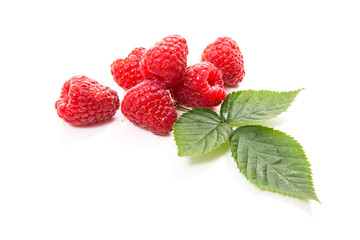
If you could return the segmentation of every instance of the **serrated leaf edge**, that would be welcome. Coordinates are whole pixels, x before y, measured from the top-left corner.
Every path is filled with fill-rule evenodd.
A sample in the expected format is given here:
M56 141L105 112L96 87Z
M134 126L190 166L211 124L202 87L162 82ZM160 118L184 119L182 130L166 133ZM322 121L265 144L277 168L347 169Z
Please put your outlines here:
M200 109L202 109L213 112L214 113L222 119L221 124L217 126L205 135L206 136L211 133L219 127L222 126L228 127L229 128L233 131L231 127L229 126L224 122L223 123L223 118L217 113L216 112L209 109L203 108L196 108L184 113L180 116L180 117L175 123L173 127L173 133L175 141L177 148L178 155L181 157L189 156L194 157L203 155L212 151L216 149L222 145L222 144L228 140L232 133L232 131L229 135L229 137L223 142L219 143L219 145L218 146L207 151L202 151L202 152L198 154L188 155L183 155L180 150L180 147L178 143L177 128L177 123L182 116L188 114L188 113L192 113L192 114Z
M270 117L263 120L247 122L240 123L236 124L236 123L227 122L227 118L223 116L222 111L223 105L228 103L228 97L229 99L232 95L239 94L240 97L240 94L248 92L253 92L260 93L258 92L277 93L291 93L291 92L295 93L294 99L295 101L296 96L305 88L301 88L301 89L290 91L283 91L263 90L251 90L253 89L244 90L234 91L228 94L226 98L221 105L220 110L220 117L222 117L226 123L230 126L236 127L248 125L252 125L258 123L262 124L261 123L271 119L274 118L276 118L278 115L274 117ZM292 101L279 115L282 113L286 112L292 104L294 102ZM230 112L230 108L231 108L230 106L229 110ZM234 103L236 101L235 99Z
M321 203L318 197L317 196L313 182L312 171L310 162L309 162L305 152L302 145L293 137L279 130L269 127L264 126L260 126L260 127L269 129L273 131L277 134L284 134L289 137L291 138L291 140L298 144L303 152L308 164L309 170L309 177L311 181L310 187L311 186L314 190L314 192L315 198L304 198L300 197L274 190L271 190L260 186L250 179L243 173L239 167L237 162L235 159L234 152L231 151L231 139L236 133L236 129L233 131L229 138L231 155L233 158L240 172L244 175L246 179L258 187L259 189L264 190L271 192L277 193L283 195L298 198L304 200L314 200L320 203ZM252 125L248 125L246 126L250 126ZM255 125L258 126L260 125Z

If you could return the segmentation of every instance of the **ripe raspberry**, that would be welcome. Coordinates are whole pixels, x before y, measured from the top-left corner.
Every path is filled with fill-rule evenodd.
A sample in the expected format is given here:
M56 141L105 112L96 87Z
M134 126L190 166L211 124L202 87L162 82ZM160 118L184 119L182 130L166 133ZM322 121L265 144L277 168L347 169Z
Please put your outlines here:
M139 47L141 48L136 48L124 59L119 59L115 61L111 64L111 72L115 81L118 85L126 90L131 88L144 80L144 78L140 70L140 62L146 50L145 48Z
M203 62L187 67L186 71L185 76L182 81L175 86L171 91L174 100L186 106L191 107L211 107L219 105L226 97L226 94L223 86L223 82L221 72L212 64L208 62Z
M100 84L96 81L82 75L73 77L65 82L62 88L60 97L55 104L59 117L72 124L78 126L93 124L110 118L114 116L120 105L119 99L117 93L113 90Z
M126 94L121 104L121 110L125 117L135 124L147 129L156 134L165 134L171 132L173 126L177 118L177 113L169 94L161 85L152 81L146 80L129 90Z
M162 41L157 43L151 48L147 50L141 62L140 66L141 71L146 79L150 80L155 81L164 85L166 89L169 89L182 79L184 75L187 62L188 49L186 40L178 35L173 35L165 37Z
M207 46L203 52L201 61L207 61L212 63L221 70L223 76L223 80L225 85L234 85L241 82L245 74L243 58L242 54L236 42L229 37L222 37L224 38L219 38L213 43Z

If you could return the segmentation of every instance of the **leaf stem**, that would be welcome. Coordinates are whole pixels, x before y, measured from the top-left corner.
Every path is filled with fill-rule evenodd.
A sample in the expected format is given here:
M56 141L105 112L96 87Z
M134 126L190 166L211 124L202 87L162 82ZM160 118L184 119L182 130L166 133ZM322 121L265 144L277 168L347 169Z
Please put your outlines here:
M191 110L191 109L183 107L184 106L179 106L178 103L174 103L175 106L177 110L180 110L186 112L190 110Z

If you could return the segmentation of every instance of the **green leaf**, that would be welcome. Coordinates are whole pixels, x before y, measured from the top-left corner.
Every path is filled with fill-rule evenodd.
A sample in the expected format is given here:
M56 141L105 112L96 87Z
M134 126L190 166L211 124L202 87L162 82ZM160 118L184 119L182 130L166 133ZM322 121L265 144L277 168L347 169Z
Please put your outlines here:
M238 91L230 93L224 101L221 106L220 114L225 120L229 125L236 126L267 120L275 117L286 110L290 105L301 90L300 88L299 90L286 92L277 92L266 90L255 91L253 90L242 91Z
M262 126L256 125L250 125L237 128L230 137L230 146L233 158L236 162L239 169L246 177L249 180L262 189L296 197L302 199L311 199L319 201L317 197L313 186L310 165L304 152L301 145L290 136L282 132Z
M178 156L196 156L204 154L216 148L223 143L227 141L232 131L231 127L230 127L224 123L222 118L218 114L211 110L202 108L198 108L189 111L181 115L177 121L174 126L174 135L176 143L178 147Z

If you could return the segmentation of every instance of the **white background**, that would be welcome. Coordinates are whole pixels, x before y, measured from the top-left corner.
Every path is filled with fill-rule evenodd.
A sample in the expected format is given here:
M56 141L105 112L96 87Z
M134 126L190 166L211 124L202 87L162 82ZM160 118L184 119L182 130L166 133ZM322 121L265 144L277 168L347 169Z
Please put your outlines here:
M0 240L21 239L87 239L328 239L359 239L359 167L359 122L360 38L360 8L355 1L121 1L1 1L0 6L0 100L1 112L0 137ZM240 87L227 90L266 89L281 91L304 88L290 109L268 124L293 136L302 144L312 165L314 184L321 203L300 200L259 190L241 175L227 148L221 148L203 157L179 158L173 136L161 137L134 126L118 112L112 120L91 127L75 128L58 118L54 106L64 82L74 75L85 74L116 90L122 99L124 92L112 79L109 66L115 59L124 57L135 47L149 47L169 34L179 34L187 39L189 48L188 64L197 63L205 46L221 36L229 36L236 40L244 56L246 75Z

